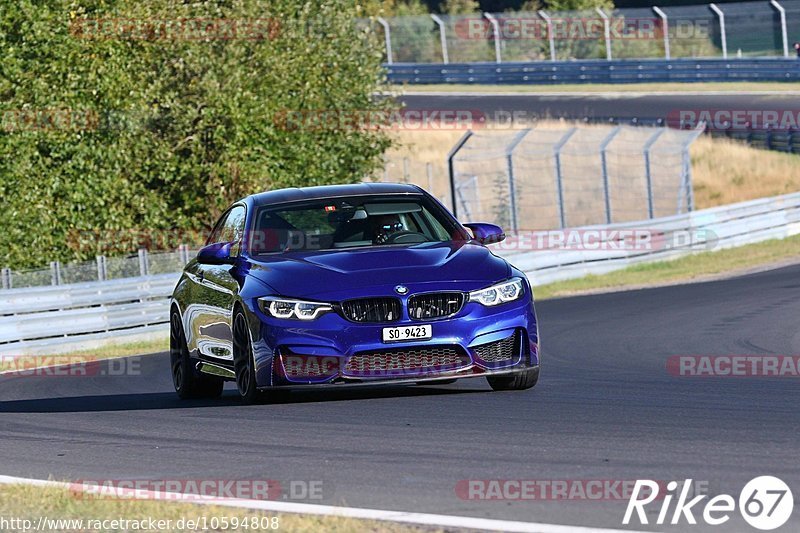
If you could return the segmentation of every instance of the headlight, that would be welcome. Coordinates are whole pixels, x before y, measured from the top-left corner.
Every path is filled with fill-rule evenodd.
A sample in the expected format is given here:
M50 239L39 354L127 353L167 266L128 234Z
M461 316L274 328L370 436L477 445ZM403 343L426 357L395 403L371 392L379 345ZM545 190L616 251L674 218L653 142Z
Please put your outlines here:
M524 292L524 287L521 278L513 278L511 280L494 285L481 290L475 291L469 293L469 301L474 301L480 303L485 306L492 306L516 300L520 298Z
M261 308L264 313L276 318L287 319L312 320L322 314L333 310L332 306L327 303L313 302L273 297L266 297L258 299Z

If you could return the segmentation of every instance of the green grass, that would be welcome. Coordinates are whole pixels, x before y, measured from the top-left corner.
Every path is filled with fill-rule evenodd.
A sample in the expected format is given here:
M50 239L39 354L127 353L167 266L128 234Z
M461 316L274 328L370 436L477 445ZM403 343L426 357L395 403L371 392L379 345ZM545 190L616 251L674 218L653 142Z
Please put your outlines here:
M417 91L444 92L506 92L510 93L585 92L596 92L600 93L613 92L727 92L734 93L768 91L800 91L800 83L796 82L709 82L707 83L645 83L623 84L574 84L552 85L497 85L465 84L410 84L393 86L393 90L411 92Z
M603 275L592 275L577 279L551 283L534 288L537 300L597 291L651 286L702 279L722 274L733 273L793 260L800 262L800 234L784 239L777 239L740 247L700 253L669 261L662 261L638 265Z
M45 488L17 485L0 486L0 517L8 520L14 518L32 520L34 529L40 517L52 519L115 520L121 519L142 521L151 518L158 520L172 520L172 526L159 529L143 529L115 527L100 528L92 527L81 529L51 526L45 531L82 531L86 532L139 531L201 531L201 529L177 528L180 519L198 520L203 516L210 528L212 518L220 519L225 518L232 524L232 519L247 520L278 517L278 531L305 532L329 531L335 533L349 533L355 531L367 531L381 533L409 533L423 530L409 526L387 522L368 521L349 518L270 513L219 506L207 506L162 501L94 498L78 495L61 488ZM270 529L229 527L226 531L270 531ZM224 531L222 526L217 529L206 529L205 531ZM426 527L425 531L436 531ZM92 525L85 521L84 526Z
M158 353L168 351L169 347L168 336L154 336L153 340L124 343L113 343L101 348L74 351L68 353L49 355L25 355L13 358L0 357L0 372L16 369L21 371L41 366L54 366L79 363L132 356Z

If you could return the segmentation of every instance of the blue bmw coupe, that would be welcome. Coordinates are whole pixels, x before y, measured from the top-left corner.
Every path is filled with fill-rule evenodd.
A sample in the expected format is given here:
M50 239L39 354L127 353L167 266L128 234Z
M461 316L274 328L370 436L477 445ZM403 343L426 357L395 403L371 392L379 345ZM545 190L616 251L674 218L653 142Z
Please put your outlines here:
M539 375L539 340L532 290L524 274L490 251L486 245L504 240L502 229L490 224L461 224L434 197L414 185L377 183L277 190L249 196L233 204L221 217L197 257L187 264L171 299L170 328L171 374L180 398L219 397L226 380L235 381L242 400L248 404L270 389L355 384L406 384L451 382L457 379L485 376L493 390L519 390L534 387Z

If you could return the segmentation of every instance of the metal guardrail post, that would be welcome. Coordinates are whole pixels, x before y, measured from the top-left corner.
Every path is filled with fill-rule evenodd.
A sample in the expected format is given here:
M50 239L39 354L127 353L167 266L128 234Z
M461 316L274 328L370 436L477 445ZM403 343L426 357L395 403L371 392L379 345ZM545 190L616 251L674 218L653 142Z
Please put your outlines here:
M563 182L561 168L561 150L578 129L573 126L554 146L554 155L556 178L558 207L560 226L562 229L566 227L566 219L564 205Z
M432 193L433 187L433 170L432 163L428 162L426 165L427 188L428 192Z
M510 199L511 221L512 231L518 234L518 217L516 201L516 194L513 159L513 152L519 144L532 129L524 129L516 135L506 149L507 168L509 184Z
M148 253L146 249L142 248L138 250L140 274L141 276L145 276L149 275Z
M51 285L56 286L62 284L62 280L60 264L57 260L50 262L51 276Z
M723 56L724 60L728 58L727 43L726 29L724 13L716 4L712 3L708 5L717 15L719 20L721 36L721 41Z
M783 50L784 57L789 58L789 53L788 34L787 29L786 14L785 10L781 4L776 0L770 0L770 3L779 13L781 25L782 38Z
M604 36L606 51L606 59L610 61L612 58L612 54L610 32L610 22L609 17L600 7L596 7L596 11L600 16L603 20L604 28Z
M651 171L650 152L652 146L663 133L664 133L665 129L660 129L652 135L650 137L645 144L643 148L643 152L645 161L646 185L648 206L648 216L650 219L654 218L654 203Z
M98 281L106 281L107 277L106 257L101 255L102 256L96 256L97 276Z
M449 58L447 42L446 37L446 30L445 25L443 21L439 16L435 14L430 14L431 17L437 25L439 29L441 46L442 50L443 61L444 65L449 63Z
M491 24L493 28L494 41L495 49L496 63L502 63L501 52L501 37L499 28L499 24L496 18L490 13L484 11L483 15Z
M612 216L610 196L610 189L606 154L608 146L615 136L621 131L621 127L617 126L611 132L601 143L600 147L601 165L603 184L605 205L606 217L606 223L610 224L612 220Z
M393 64L393 58L391 40L391 31L388 23L385 19L381 17L377 17L376 19L378 23L382 26L384 30L385 42L387 57L387 62L389 65Z
M178 249L180 261L185 265L189 262L189 250L188 245L184 244L180 244Z
M0 271L0 276L2 279L2 289L10 289L13 287L12 280L12 276L10 268L2 268Z
M549 47L550 51L551 61L555 62L556 60L555 41L553 31L552 18L543 10L539 10L538 15L545 21L548 35Z
M451 192L452 210L453 215L457 218L457 190L455 180L454 158L467 142L473 134L473 130L468 130L451 149L447 156L447 161Z
M655 13L661 18L662 22L662 28L665 51L665 59L670 60L671 58L670 49L669 30L669 26L668 17L666 13L657 6L653 6L652 8Z

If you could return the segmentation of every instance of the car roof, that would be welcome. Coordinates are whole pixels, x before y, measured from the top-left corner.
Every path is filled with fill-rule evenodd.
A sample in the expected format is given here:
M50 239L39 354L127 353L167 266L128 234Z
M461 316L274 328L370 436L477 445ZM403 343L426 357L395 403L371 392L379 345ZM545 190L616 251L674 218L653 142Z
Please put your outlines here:
M298 201L350 196L389 194L422 194L422 190L416 185L400 183L360 183L356 184L315 186L299 188L288 188L259 193L250 196L245 199L255 205L267 205Z

